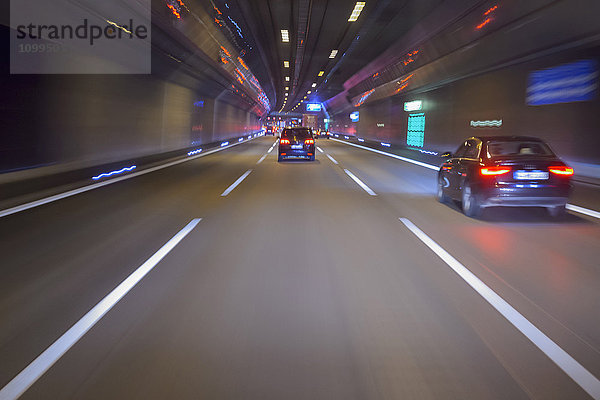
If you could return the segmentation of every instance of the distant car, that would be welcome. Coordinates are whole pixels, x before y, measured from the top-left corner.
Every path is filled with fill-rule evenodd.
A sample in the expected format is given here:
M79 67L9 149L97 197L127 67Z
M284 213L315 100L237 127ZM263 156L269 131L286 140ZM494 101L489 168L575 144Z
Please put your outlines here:
M557 217L565 213L565 208L571 189L570 180L574 172L542 140L532 137L502 136L481 136L468 138L454 153L447 152L441 155L445 160L441 166L438 175L437 199L442 203L450 199L461 201L463 212L468 216L477 217L483 208L496 206L545 207L553 217Z
M310 128L302 127L296 128L288 128L284 129L279 140L278 157L278 161L281 161L287 158L304 158L314 162L315 158L315 141Z

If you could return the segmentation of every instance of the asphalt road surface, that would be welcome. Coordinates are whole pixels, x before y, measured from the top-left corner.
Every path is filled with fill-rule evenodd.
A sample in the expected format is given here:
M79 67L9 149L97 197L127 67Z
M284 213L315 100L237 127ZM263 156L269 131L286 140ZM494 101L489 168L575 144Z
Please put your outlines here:
M480 221L463 216L456 205L442 205L435 200L435 171L336 142L320 139L316 162L277 162L276 149L268 153L275 139L268 136L190 161L1 218L0 343L0 398L53 399L571 399L600 398L600 220L575 213L560 221L552 220L543 209L488 209ZM84 328L82 318L142 265L150 268L119 295ZM598 191L578 186L570 203L600 209ZM26 368L55 342L45 362L39 370ZM71 342L58 339L67 331L75 333Z

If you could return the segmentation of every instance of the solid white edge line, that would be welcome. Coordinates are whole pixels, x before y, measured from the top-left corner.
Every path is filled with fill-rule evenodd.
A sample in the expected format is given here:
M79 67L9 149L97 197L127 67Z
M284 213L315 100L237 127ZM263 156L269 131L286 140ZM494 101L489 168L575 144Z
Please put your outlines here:
M5 400L17 399L47 371L76 343L144 277L184 238L190 233L201 220L199 217L191 221L180 231L114 289L59 338L0 390L0 399Z
M328 154L325 155L335 164L338 165L338 162L332 157Z
M323 153L323 151L320 147L316 146L317 150L322 153Z
M407 162L424 167L430 169L438 171L440 166L436 166L422 162L414 160L408 158L385 152L375 149L359 145L341 140L331 138L331 140L349 145L380 154Z
M258 161L257 164L263 163L262 162L267 156L267 154L263 155Z
M591 396L595 399L600 399L600 381L540 330L464 266L409 220L405 218L399 218L401 222L452 269L470 286L515 327Z
M252 169L251 169L247 171L230 186L220 195L223 197L224 197L231 193L252 171Z
M331 138L328 140L332 140L349 145L384 155L404 161L417 165L430 169L438 171L439 167L400 156L375 149L340 140L338 139ZM593 210L570 204L567 204L566 207L568 210L576 212L600 219L600 212Z
M566 204L566 208L571 211L579 213L600 219L600 212L589 209L574 205L570 204Z
M6 209L0 211L0 218L40 206L79 194L108 185L160 170L172 166L212 154L238 145L244 143L246 143L255 138L243 142L239 142L220 148L216 148L199 154L146 169L130 174L82 187L34 201Z
M345 173L353 180L364 190L370 195L373 196L377 196L377 194L372 190L350 171L346 169L344 169Z

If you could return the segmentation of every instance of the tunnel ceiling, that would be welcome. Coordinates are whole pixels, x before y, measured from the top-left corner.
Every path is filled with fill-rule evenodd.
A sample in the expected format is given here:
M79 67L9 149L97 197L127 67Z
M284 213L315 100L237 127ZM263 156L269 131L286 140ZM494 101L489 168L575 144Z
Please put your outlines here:
M219 9L226 17L227 26L224 30L230 31L240 50L244 52L246 61L260 82L271 102L273 111L302 111L297 105L302 101L324 101L343 91L343 83L397 41L416 24L440 4L443 0L367 0L357 22L348 22L357 1L339 0L200 0L207 7ZM282 42L282 30L288 30L290 42ZM330 58L333 49L338 51L334 58ZM289 68L284 67L284 61L289 61ZM289 94L286 102L286 86ZM324 74L319 77L320 70Z

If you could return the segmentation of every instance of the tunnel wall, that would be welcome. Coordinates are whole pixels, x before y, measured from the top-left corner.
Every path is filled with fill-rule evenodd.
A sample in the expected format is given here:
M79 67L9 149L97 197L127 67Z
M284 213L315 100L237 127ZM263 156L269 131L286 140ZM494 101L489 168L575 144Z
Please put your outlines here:
M4 172L44 166L66 169L78 168L176 150L238 136L261 129L255 115L224 102L199 95L192 89L153 76L129 75L30 76L4 75L2 86L5 93L0 98L0 124L2 131L0 138L0 172Z
M330 101L334 113L332 129L342 133L355 134L371 139L406 145L409 112L403 110L405 101L422 100L425 117L424 149L438 151L455 149L465 137L478 134L538 136L548 141L557 153L571 161L600 166L600 156L595 149L600 143L597 131L600 121L598 91L598 68L600 64L600 35L597 19L600 3L592 0L538 0L527 2L509 0L501 2L485 2L464 16L443 26L439 32L423 41L419 35L409 35L398 42L397 54L402 55L405 51L420 50L412 63L382 69L380 74L366 68L359 76L367 77ZM532 106L527 104L528 81L532 72L575 62L580 60L591 60L596 63L595 96L593 100ZM472 128L469 121L503 120L500 128ZM434 31L441 22L424 20L416 33ZM490 24L479 30L474 27L484 19L486 10L495 9ZM369 90L375 90L359 108L353 106ZM360 111L360 122L352 123L348 115L355 110ZM385 65L386 58L394 54L387 52L373 65ZM408 84L403 90L397 84L401 79ZM391 96L398 89L400 94Z
M596 150L600 144L598 129L600 125L600 101L597 95L590 101L564 103L536 106L528 105L526 101L528 80L531 72L581 60L593 60L600 66L600 47L564 53L460 80L425 92L390 97L358 108L361 119L355 123L350 121L349 114L339 114L334 117L333 130L341 133L354 134L369 139L384 141L406 146L409 112L404 112L404 101L423 100L423 110L414 112L425 113L425 131L423 148L436 151L454 150L467 137L474 135L527 135L540 137L548 142L558 154L569 160L583 163L600 164L600 155ZM502 126L495 128L475 128L470 126L470 121L502 120Z

